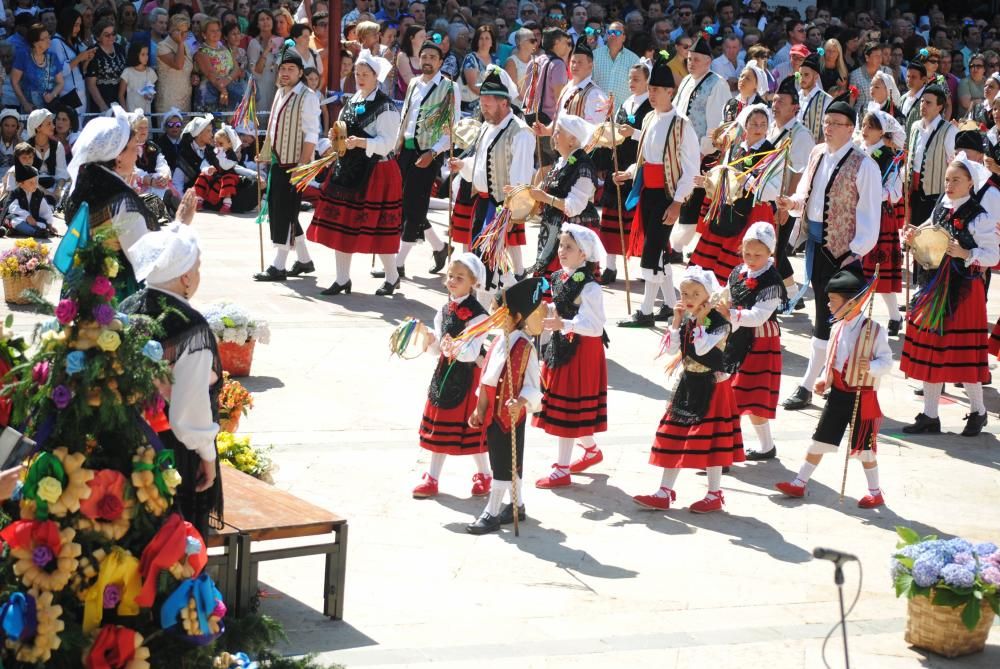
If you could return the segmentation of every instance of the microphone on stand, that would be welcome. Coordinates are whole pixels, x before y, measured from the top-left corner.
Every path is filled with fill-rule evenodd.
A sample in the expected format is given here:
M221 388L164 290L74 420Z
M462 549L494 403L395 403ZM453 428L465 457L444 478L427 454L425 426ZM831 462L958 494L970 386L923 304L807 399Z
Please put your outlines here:
M833 562L838 567L849 561L853 561L857 562L858 558L854 555L833 549L818 547L814 549L812 554L815 559L826 560Z

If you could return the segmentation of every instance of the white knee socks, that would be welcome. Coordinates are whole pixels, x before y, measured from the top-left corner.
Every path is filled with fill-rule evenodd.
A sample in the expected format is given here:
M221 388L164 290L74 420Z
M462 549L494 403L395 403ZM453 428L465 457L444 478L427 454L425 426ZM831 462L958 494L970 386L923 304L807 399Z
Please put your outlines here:
M446 455L442 453L431 453L430 463L428 473L435 480L439 480L446 457Z
M519 275L525 272L523 257L523 249L519 246L511 246L507 248L508 257L510 257L513 267L514 274Z
M672 276L672 268L668 265L664 267L664 274L659 286L660 293L662 293L663 303L672 309L676 306L677 296L674 288Z
M428 228L424 233L425 238L429 243L433 251L439 251L444 248L445 244L436 233L433 228Z
M871 468L865 468L864 471L867 481L869 493L874 496L880 492L879 482L878 467L876 466Z
M708 492L715 493L721 491L722 466L712 466L706 468Z
M617 255L608 253L604 269L613 271L617 271Z
M965 383L963 385L969 399L971 411L978 414L985 414L986 410L984 402L982 383Z
M817 466L808 462L804 462L796 478L793 482L795 485L805 486L811 477Z
M774 447L770 426L770 421L760 424L753 424L759 443L759 450L762 454L771 451Z
M275 245L275 255L272 266L280 270L286 269L289 252L289 247L284 245Z
M403 267L410 252L415 245L415 243L402 241L400 244L400 248L397 254L395 263L397 267Z
M898 321L902 321L902 316L898 306L898 298L896 293L883 293L881 295L888 311L888 316L890 320Z
M311 262L311 258L306 243L305 235L298 235L294 241L294 246L298 262L306 263Z
M558 437L558 453L557 464L559 468L568 470L572 454L574 439L570 437Z
M812 337L812 348L807 368L800 385L812 392L817 378L825 362L828 341Z
M679 469L664 468L661 480L661 487L654 495L658 497L668 497L668 491L673 490L680 471Z
M396 264L396 254L379 254L379 259L383 267L386 282L393 284L399 279L399 276Z
M485 474L491 476L488 457L488 453L473 453L473 459L478 473Z
M642 314L647 315L652 314L656 298L660 289L660 284L663 280L663 274L653 274L653 270L643 269L642 272L645 280L643 290L643 298L639 309Z
M339 251L335 251L335 255L336 275L335 282L340 285L346 284L350 277L350 267L352 258L352 254L346 253Z
M924 392L924 409L923 413L930 418L936 418L939 416L938 407L943 388L943 383L934 383L924 382L923 386ZM980 388L980 399L982 398Z
M500 512L503 501L507 493L511 487L511 481L498 481L494 480L492 484L491 490L485 511L493 516L498 516Z
M684 249L694 236L696 231L696 225L676 223L673 227L670 237L670 245L672 250L683 253Z

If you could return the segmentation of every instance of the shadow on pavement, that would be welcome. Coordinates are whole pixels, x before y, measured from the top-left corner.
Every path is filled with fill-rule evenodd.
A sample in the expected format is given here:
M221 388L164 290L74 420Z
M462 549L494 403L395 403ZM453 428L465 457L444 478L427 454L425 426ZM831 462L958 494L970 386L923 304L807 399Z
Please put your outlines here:
M504 527L499 536L506 542L515 544L519 550L526 552L541 560L550 562L557 566L580 574L597 578L612 579L635 578L639 572L601 563L584 550L569 547L564 545L567 535L561 531L543 527L535 523L527 522L520 526L520 536L515 538L512 528Z
M281 652L299 655L379 645L376 641L344 621L334 621L323 615L321 611L261 582L260 587L267 595L261 598L260 611L280 621L288 640L280 645ZM319 606L321 593L317 592L317 606Z
M243 378L241 382L250 392L262 392L268 390L285 387L285 384L279 378L267 376L253 376Z
M610 358L607 361L608 382L609 388L658 400L665 401L667 397L666 386L652 382L645 377L635 373Z

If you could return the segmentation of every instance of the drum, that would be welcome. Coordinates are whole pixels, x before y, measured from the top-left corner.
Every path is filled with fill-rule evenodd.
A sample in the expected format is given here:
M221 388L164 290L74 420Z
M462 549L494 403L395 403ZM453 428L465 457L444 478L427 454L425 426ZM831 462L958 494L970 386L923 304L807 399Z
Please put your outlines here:
M612 125L609 120L598 125L590 140L585 148L585 152L590 152L597 148L602 148L609 149L622 144L625 138L619 131L621 125L617 124L612 134ZM611 141L614 136L614 142Z
M533 211L537 203L530 195L531 186L524 185L514 187L512 191L506 196L503 204L504 208L510 211L512 220L517 221L524 221Z
M709 183L705 188L707 200L714 200L717 191L720 185L724 173L727 179L727 204L732 204L741 193L741 189L736 170L722 165L718 165L711 168L705 176Z
M480 131L482 124L479 120L472 118L463 118L455 124L453 131L453 137L456 148L463 151L472 145L475 141Z
M911 253L915 261L926 270L933 270L940 267L946 254L951 238L948 232L942 227L929 224L919 226L911 242Z

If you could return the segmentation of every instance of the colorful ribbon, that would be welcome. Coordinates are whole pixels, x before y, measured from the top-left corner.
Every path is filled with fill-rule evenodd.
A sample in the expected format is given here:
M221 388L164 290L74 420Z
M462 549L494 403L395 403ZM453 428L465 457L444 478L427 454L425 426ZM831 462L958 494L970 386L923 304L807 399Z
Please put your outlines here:
M203 574L197 578L189 579L182 582L166 600L161 607L160 618L160 624L163 629L169 629L180 624L180 613L187 608L189 600L194 599L200 627L205 634L209 633L208 617L218 608L221 603L224 609L223 597L208 574Z
M173 469L175 466L174 451L170 449L166 449L159 452L155 457L153 463L137 462L133 464L133 471L153 471L154 482L160 494L164 499L168 500L171 496L170 490L163 478L163 472L167 469Z
M0 624L7 639L16 642L28 641L35 636L37 629L37 611L35 599L29 594L14 592L7 601L0 608Z
M105 608L116 608L119 616L133 616L138 614L140 609L135 601L141 590L139 571L139 560L120 547L116 547L102 560L97 580L84 594L84 606L83 631L88 634L92 632L100 626ZM117 603L106 597L106 591L109 586L119 588Z
M48 518L48 502L37 495L39 484L44 478L50 477L56 479L64 488L67 482L67 478L64 467L57 457L49 452L41 452L30 466L23 484L22 496L36 502L36 517L41 520Z
M207 551L200 533L188 522L184 521L179 514L174 513L170 515L143 551L140 562L140 575L142 579L142 589L135 602L140 606L146 608L151 607L155 599L159 574L185 557L187 548L188 538L192 537L201 542L201 551L187 555L188 564L194 568L194 574L200 574L207 563Z

